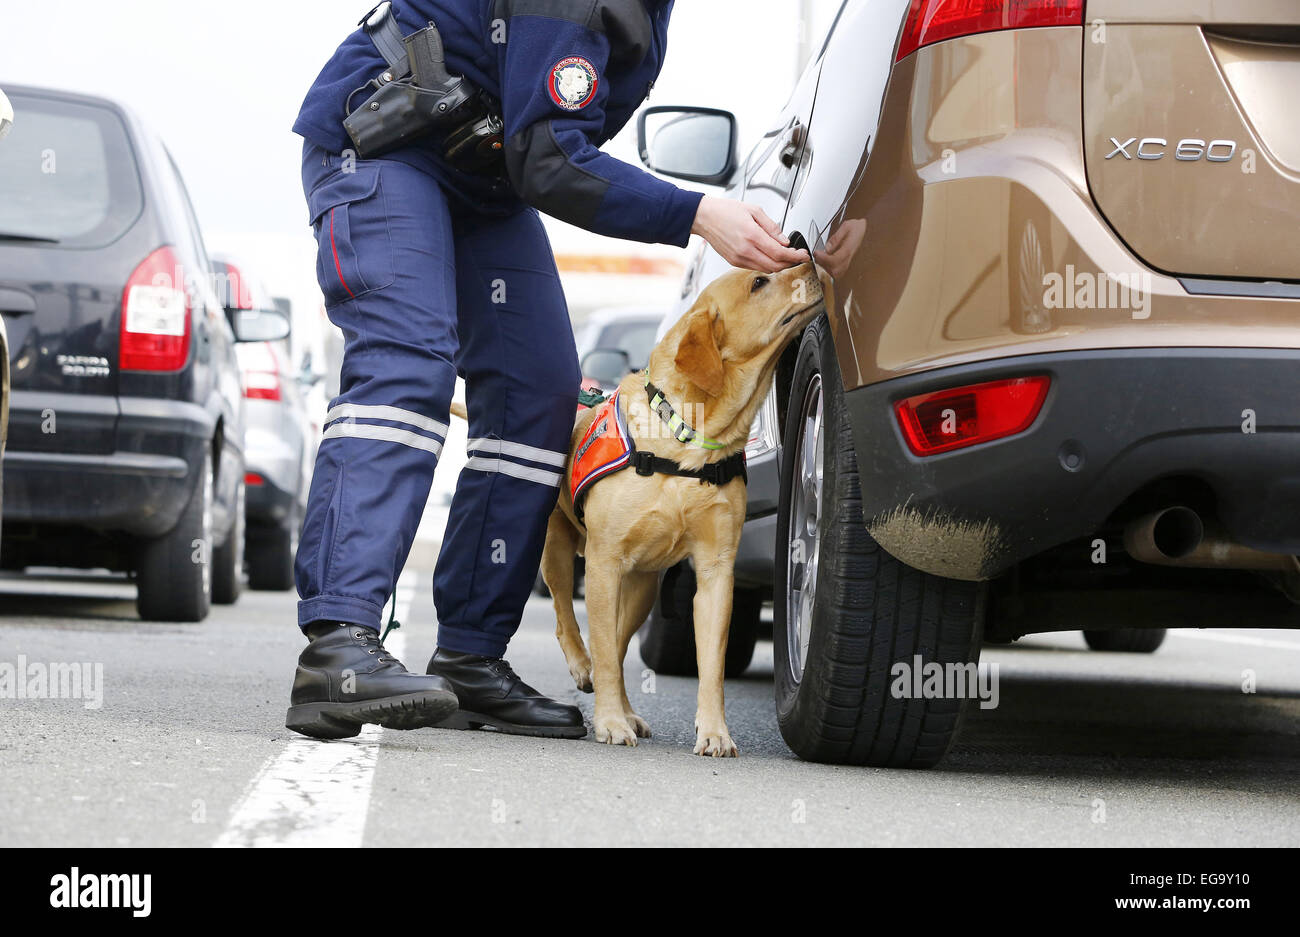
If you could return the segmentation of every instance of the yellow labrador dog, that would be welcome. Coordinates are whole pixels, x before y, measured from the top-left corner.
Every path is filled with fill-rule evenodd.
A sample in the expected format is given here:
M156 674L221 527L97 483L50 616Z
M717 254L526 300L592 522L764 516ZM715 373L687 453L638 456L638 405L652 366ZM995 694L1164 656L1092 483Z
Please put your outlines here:
M631 639L647 617L655 598L658 572L690 557L698 580L693 613L699 678L695 754L731 758L738 753L725 722L723 681L733 589L733 566L746 512L743 453L756 414L772 384L779 353L823 309L823 290L812 264L806 264L774 274L736 270L716 280L652 351L646 372L625 377L611 406L581 412L574 427L561 497L550 519L541 570L554 599L558 639L578 688L595 694L594 727L597 741L634 746L651 733L648 724L632 709L624 684L623 661ZM591 652L589 657L573 609L574 555L586 557L586 595ZM604 446L604 473L581 489L576 511L572 491L592 445ZM619 435L631 454L626 464L605 469L617 459Z

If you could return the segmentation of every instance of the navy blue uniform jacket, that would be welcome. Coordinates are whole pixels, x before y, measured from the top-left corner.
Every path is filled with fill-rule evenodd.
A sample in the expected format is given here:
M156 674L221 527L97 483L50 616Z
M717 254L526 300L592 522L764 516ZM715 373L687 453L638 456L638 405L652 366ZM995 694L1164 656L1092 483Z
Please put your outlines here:
M435 21L443 38L449 69L470 79L502 103L509 185L493 185L455 170L443 161L434 142L425 142L391 155L413 161L433 172L448 189L466 195L486 209L506 210L520 199L543 212L597 233L629 240L686 246L701 194L685 191L600 151L599 147L618 133L647 96L662 67L673 0L394 0L393 7L404 35ZM359 29L343 42L310 89L293 129L303 137L337 155L352 146L342 126L348 96L382 71L386 64L365 32Z

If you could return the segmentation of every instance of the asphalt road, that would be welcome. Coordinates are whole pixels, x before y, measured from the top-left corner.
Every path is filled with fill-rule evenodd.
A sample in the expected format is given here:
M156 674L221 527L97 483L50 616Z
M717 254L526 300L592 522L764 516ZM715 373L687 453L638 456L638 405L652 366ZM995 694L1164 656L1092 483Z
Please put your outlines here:
M1026 639L1013 647L986 647L984 659L1000 663L1000 706L973 710L958 744L939 768L922 772L835 767L799 762L783 744L773 715L771 645L763 642L746 677L727 683L728 721L742 757L725 761L693 757L694 681L660 676L643 693L643 666L633 651L627 667L632 700L656 734L636 749L609 748L591 741L536 740L477 732L368 730L359 740L327 744L298 739L282 727L294 663L302 642L294 626L294 595L251 593L198 625L148 625L135 620L132 586L114 580L0 578L0 666L20 661L102 664L102 705L94 709L93 665L80 699L0 699L0 846L224 845L433 846L464 845L1300 845L1300 633L1255 630L1175 632L1154 657L1087 652L1078 633ZM591 718L591 697L575 692L555 642L549 602L533 600L510 656L518 671L542 690L577 702ZM398 643L409 666L422 667L435 642L429 577L407 574L402 599L411 605ZM1242 693L1244 672L1253 671L1257 692Z

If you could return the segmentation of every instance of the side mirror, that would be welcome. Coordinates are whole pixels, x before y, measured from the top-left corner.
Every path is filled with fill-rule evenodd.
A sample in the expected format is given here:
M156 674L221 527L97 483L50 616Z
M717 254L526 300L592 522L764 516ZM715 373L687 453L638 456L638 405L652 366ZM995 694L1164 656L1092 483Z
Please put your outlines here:
M730 181L738 165L737 151L738 129L736 118L728 111L696 107L665 107L649 107L641 112L638 123L638 142L641 161L652 171L689 181L712 185L723 185Z
M219 259L213 261L212 268L214 287L237 341L243 343L284 340L290 336L292 328L291 309L282 308L279 303L268 297L259 282L247 277L243 269L233 263Z
M619 349L595 349L584 356L581 363L581 369L584 376L598 382L603 386L613 386L619 384L625 376L633 370L628 353Z
M243 343L254 342L279 341L287 338L291 332L290 320L277 310L226 309L237 342Z

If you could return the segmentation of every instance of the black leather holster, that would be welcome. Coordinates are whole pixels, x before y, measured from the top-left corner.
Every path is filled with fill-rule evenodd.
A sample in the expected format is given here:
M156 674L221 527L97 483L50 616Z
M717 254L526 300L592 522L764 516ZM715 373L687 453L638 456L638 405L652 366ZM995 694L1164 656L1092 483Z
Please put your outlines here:
M364 18L361 23L388 65L385 71L349 96L344 127L361 159L378 157L435 133L442 134L443 155L453 167L477 175L504 176L503 125L496 101L466 78L452 74L447 70L442 39L434 23L404 38L389 2L384 2ZM354 109L353 103L361 93L367 93L364 102Z

